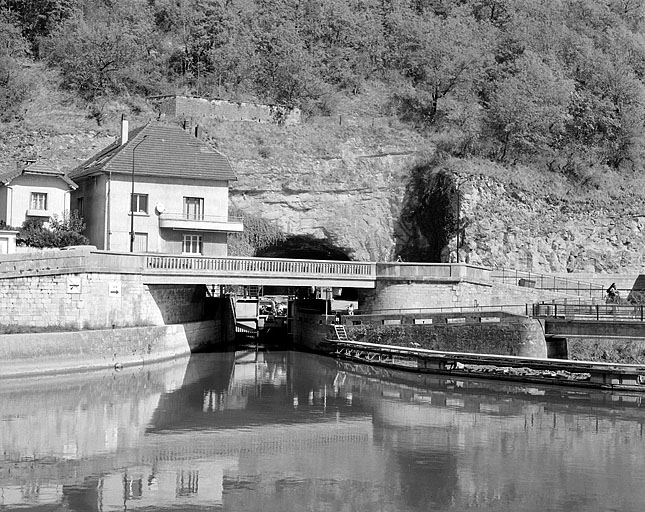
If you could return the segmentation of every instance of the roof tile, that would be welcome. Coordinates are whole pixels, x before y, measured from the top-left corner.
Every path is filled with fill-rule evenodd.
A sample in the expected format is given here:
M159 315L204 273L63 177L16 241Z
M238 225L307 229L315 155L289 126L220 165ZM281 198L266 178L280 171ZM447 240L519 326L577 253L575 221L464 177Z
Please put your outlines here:
M126 174L132 174L134 150L134 170L138 175L227 181L236 180L236 175L228 159L205 142L195 137L178 126L172 125L148 124L129 132L128 142L123 145L116 141L84 162L69 173L70 178L75 179L107 172Z

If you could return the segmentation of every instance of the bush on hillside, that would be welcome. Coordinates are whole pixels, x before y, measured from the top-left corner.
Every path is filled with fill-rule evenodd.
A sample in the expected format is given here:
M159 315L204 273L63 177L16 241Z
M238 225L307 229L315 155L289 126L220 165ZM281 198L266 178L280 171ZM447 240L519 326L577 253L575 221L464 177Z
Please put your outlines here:
M285 235L279 227L273 223L259 216L244 213L241 209L232 208L230 216L242 218L244 225L244 232L232 234L228 236L228 256L256 256L265 249L285 239Z

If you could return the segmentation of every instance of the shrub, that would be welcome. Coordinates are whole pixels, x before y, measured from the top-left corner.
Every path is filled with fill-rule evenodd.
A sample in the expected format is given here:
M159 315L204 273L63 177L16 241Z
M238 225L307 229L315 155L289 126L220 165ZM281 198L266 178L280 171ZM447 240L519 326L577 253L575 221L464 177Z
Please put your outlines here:
M76 211L70 213L66 212L61 219L56 214L51 218L49 224L49 228L44 225L44 220L40 219L29 219L24 222L16 238L16 245L39 248L59 248L74 245L87 245L90 241L81 233L85 228L85 224Z

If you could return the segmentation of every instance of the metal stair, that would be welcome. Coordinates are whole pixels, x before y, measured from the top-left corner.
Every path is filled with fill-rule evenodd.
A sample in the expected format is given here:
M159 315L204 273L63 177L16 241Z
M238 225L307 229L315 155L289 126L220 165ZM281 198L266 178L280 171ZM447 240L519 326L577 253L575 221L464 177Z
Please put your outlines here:
M336 336L339 341L349 341L344 325L334 325Z

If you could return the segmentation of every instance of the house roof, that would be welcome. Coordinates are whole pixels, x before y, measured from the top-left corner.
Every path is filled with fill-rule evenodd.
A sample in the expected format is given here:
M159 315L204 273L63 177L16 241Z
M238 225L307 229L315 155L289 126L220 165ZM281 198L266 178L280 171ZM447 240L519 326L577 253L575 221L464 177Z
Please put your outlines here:
M230 181L237 179L229 160L205 142L195 137L180 127L175 125L149 124L129 131L127 143L122 145L119 139L68 173L70 178L77 179L102 173L132 174L133 169L140 176L151 176Z
M77 186L70 178L66 176L64 172L56 170L41 162L35 162L25 166L17 167L14 169L0 174L0 183L6 186L10 184L15 178L24 175L33 175L50 176L59 178L62 180L73 190L77 188Z

